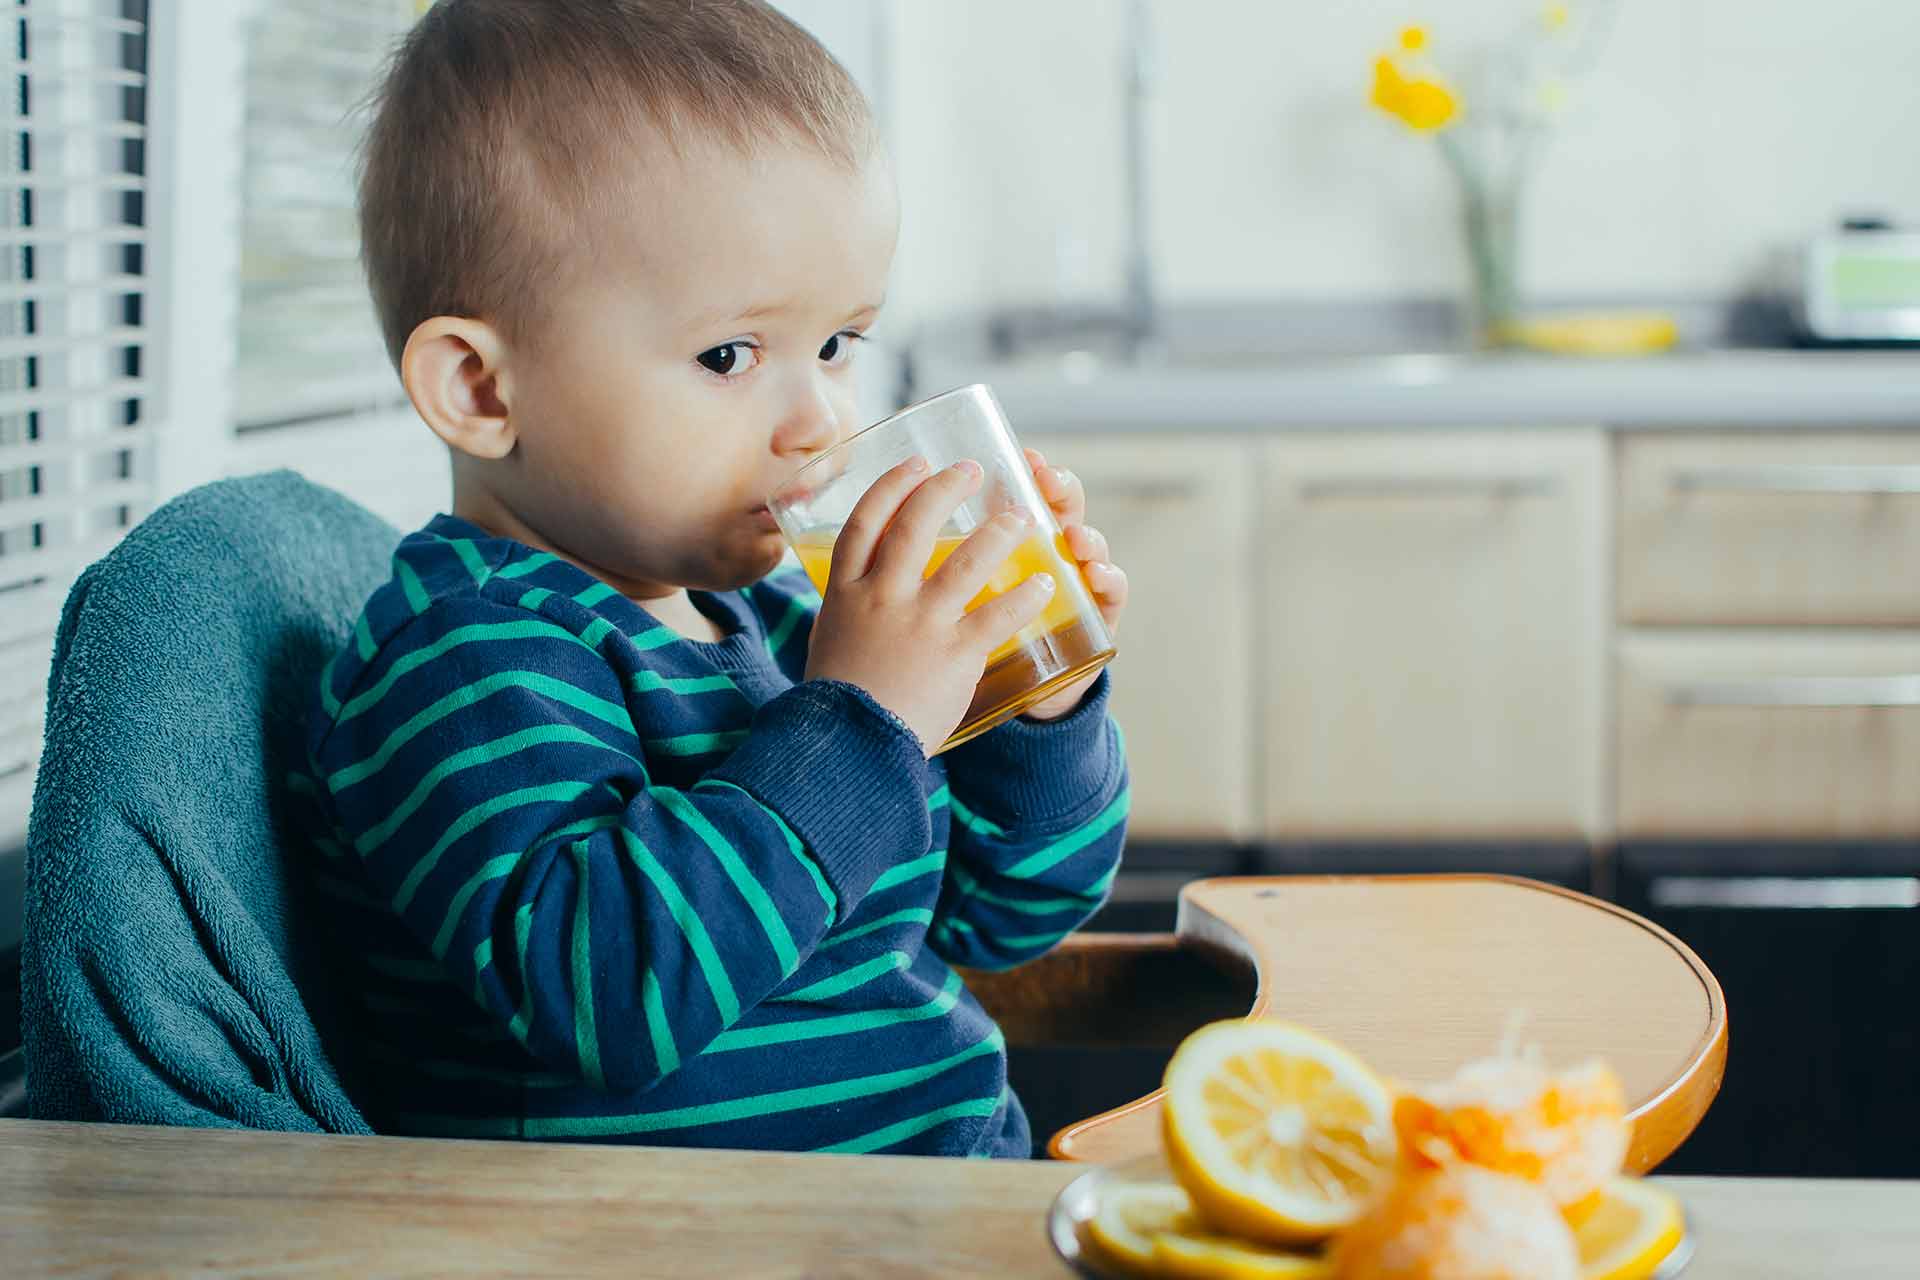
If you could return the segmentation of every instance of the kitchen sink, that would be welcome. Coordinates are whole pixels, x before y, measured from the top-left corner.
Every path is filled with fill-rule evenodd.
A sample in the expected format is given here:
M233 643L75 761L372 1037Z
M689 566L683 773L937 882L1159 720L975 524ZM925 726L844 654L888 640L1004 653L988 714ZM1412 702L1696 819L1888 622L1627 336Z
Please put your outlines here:
M956 318L918 334L904 368L903 401L977 381L992 385L1018 431L1133 431L1556 426L1626 428L1739 425L1751 429L1843 422L1852 427L1911 426L1920 352L1809 352L1750 344L1706 313L1678 310L1682 340L1672 351L1656 355L1570 356L1466 346L1449 307L1414 304L1295 305L1251 304L1174 308L1156 316L1148 338L1111 309L1053 309Z

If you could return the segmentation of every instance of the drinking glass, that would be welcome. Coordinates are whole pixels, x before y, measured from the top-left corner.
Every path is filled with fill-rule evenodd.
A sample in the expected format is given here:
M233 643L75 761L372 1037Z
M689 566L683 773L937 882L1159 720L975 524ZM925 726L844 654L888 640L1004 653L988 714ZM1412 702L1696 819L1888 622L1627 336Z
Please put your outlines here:
M996 398L986 385L974 384L942 393L910 406L847 439L805 466L770 496L768 506L817 590L826 591L834 541L856 503L884 473L917 454L935 471L970 458L984 470L983 482L941 527L925 571L929 576L974 530L1002 512L1019 506L1034 515L1035 532L1017 546L967 608L973 609L1040 572L1050 573L1058 585L1043 613L991 654L966 715L939 750L946 750L991 729L1064 686L1104 666L1117 650L1047 504L1041 499L1029 465Z

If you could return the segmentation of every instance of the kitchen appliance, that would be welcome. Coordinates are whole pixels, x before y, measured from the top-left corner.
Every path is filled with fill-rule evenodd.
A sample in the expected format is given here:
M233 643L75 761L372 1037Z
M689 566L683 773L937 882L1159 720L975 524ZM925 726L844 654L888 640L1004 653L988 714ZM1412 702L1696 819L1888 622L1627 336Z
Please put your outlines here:
M1901 230L1878 218L1850 218L1836 230L1814 237L1805 250L1801 267L1799 320L1805 340L1813 344L1920 344L1920 232Z
M1912 1084L1920 1057L1920 1018L1913 1013L1920 988L1920 847L1908 842L1759 844L1626 844L1615 851L1619 903L1665 927L1690 946L1718 978L1726 998L1729 1050L1725 1083L1698 1129L1661 1167L1662 1173L1771 1176L1920 1177L1920 1098Z

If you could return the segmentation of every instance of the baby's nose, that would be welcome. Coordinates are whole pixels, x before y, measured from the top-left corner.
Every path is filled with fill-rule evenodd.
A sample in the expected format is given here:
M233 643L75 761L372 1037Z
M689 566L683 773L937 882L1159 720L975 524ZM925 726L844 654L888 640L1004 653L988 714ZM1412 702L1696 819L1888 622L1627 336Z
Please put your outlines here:
M839 414L832 400L820 390L811 389L806 393L796 397L776 434L776 450L786 454L819 452L831 447L838 441L840 433Z

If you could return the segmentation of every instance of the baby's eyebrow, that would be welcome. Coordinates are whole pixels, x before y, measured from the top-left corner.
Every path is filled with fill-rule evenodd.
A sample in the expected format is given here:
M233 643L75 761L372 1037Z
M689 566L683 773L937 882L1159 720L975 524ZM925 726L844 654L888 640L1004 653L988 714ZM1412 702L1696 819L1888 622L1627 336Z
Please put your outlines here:
M704 331L725 325L742 324L799 310L801 306L790 300L757 303L740 310L715 309L696 317L692 325L695 330ZM858 306L846 314L843 324L870 322L879 312L885 301L884 297L879 300Z
M790 302L778 301L759 303L737 310L721 308L702 313L694 318L691 327L697 330L706 330L725 324L739 324L769 317L793 309Z

